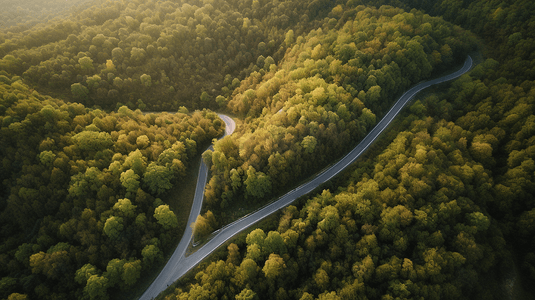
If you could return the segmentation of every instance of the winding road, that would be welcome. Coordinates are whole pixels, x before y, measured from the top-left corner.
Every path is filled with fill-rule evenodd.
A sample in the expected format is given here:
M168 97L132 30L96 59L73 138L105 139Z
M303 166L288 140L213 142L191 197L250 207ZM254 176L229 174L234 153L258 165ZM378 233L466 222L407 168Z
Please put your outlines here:
M377 138L387 127L409 101L419 92L427 87L457 78L470 70L473 63L472 58L468 56L462 68L454 73L416 85L403 94L384 117L351 152L334 164L327 168L311 180L297 187L273 202L248 215L229 224L215 232L210 240L192 254L185 256L186 250L192 239L192 229L188 226L177 248L159 275L141 297L140 300L147 300L152 299L181 277L228 240L238 233L277 211L289 205L298 198L312 191L342 171L359 157ZM207 180L208 172L207 166L201 161L194 201L190 214L188 224L195 222L196 218L200 213L203 199L204 189ZM229 116L219 115L227 125L225 135L231 134L235 128L235 124Z

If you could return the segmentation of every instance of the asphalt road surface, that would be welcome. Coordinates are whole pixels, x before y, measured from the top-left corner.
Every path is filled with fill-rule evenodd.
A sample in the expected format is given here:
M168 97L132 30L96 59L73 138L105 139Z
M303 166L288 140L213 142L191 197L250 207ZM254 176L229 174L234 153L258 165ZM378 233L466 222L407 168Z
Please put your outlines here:
M462 68L454 73L416 85L403 94L384 117L366 136L355 148L344 157L309 181L297 187L277 200L234 222L225 226L214 233L211 239L195 252L185 257L186 250L191 241L192 235L192 229L188 226L181 241L170 259L157 278L140 298L140 300L147 300L152 299L181 277L228 240L238 233L288 205L298 198L312 191L342 171L359 157L377 138L387 127L409 101L420 91L430 86L454 79L462 75L471 69L473 63L472 58L468 56ZM188 224L193 223L200 212L202 204L204 188L207 180L207 167L202 161L201 163L194 201L188 222ZM227 125L226 135L232 133L235 126L230 117L223 115L219 115Z
M172 283L182 276L186 272L178 272L184 268L183 266L185 260L190 260L185 258L185 253L192 239L192 228L188 225L178 245L173 254L158 276L141 297L140 299L153 299L164 290ZM201 210L203 201L204 191L208 176L208 169L202 158L198 176L194 198L187 225L194 223ZM217 115L226 123L225 132L223 137L232 134L235 129L235 122L228 116L221 114ZM213 147L210 145L209 149Z

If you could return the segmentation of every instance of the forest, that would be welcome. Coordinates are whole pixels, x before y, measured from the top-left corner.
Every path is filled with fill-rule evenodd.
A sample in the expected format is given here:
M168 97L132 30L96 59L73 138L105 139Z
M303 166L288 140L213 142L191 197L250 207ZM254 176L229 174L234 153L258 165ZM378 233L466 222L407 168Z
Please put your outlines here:
M151 279L145 274L157 274L185 230L176 210L189 210L186 199L173 199L169 191L186 179L199 155L211 166L203 213L195 224L195 233L200 239L237 216L230 211L260 207L346 154L375 124L405 90L418 83L454 69L470 53L479 63L468 75L421 93L368 153L337 178L260 225L239 236L173 286L161 297L167 299L434 299L530 299L534 292L530 284L535 279L534 120L535 88L535 5L529 1L314 0L304 5L302 1L233 0L107 1L71 3L72 7L60 7L58 1L29 1L3 22L0 32L0 237L0 299L126 299ZM215 142L225 129L214 110L227 112L241 121L235 133ZM213 150L202 152L214 140Z
M71 12L80 11L92 5L89 0L71 0L67 1L59 0L27 0L23 1L11 0L3 0L2 5L2 11L0 11L0 29L13 32L25 30L34 25L54 19L59 19L67 16Z

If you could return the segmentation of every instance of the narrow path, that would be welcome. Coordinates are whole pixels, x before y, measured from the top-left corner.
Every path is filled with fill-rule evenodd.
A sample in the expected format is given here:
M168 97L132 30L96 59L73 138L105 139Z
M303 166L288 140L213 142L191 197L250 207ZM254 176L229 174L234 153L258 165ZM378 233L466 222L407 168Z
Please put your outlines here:
M359 157L377 138L387 127L409 101L420 91L430 86L454 79L469 71L473 65L472 58L468 56L462 68L454 73L416 85L401 96L385 116L350 153L309 181L292 190L275 201L244 217L218 230L213 238L195 252L186 257L184 253L191 240L191 229L189 225L184 235L173 255L158 277L142 296L140 300L152 299L181 277L228 240L238 233L284 207L288 206L296 199L310 192L342 171ZM188 224L194 222L201 209L204 189L207 179L207 166L201 162L195 198ZM219 115L227 123L229 116Z

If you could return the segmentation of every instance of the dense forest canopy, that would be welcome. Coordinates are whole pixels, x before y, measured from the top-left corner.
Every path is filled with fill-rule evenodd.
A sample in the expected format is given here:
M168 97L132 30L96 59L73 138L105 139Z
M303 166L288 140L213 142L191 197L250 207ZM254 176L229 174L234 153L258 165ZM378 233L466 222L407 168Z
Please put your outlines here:
M190 161L208 141L221 135L224 125L214 112L198 111L188 115L185 108L178 114L142 114L140 110L133 111L122 105L117 112L106 113L98 109L89 109L81 104L65 102L33 91L18 78L2 75L0 90L3 96L1 124L2 182L2 263L4 272L2 280L2 298L18 285L23 286L33 298L46 299L60 297L83 297L76 283L91 289L92 282L106 282L106 288L128 289L139 279L142 270L162 259L162 252L172 246L179 233L175 214L159 197L185 176ZM104 289L98 295L107 294Z
M64 18L70 14L89 7L94 0L70 0L66 1L62 0L27 0L23 1L13 0L2 0L2 11L0 11L0 30L19 31L24 30L38 23L44 23L47 21L58 18Z
M264 1L115 1L109 0L72 16L21 32L8 32L0 35L0 57L4 57L3 63L8 70L23 77L43 90L53 89L64 97L89 105L96 104L104 108L115 108L117 103L127 104L131 109L147 107L154 110L175 109L182 105L193 107L218 107L213 101L219 93L228 96L235 83L252 71L260 69L256 64L260 55L274 62L287 48L280 48L287 30L291 28L299 33L313 26L314 22L306 13L318 18L327 14L322 8L331 6L330 1L319 1L305 10L295 1L280 2Z
M214 143L214 149L201 154L211 166L211 176L205 192L206 207L194 226L199 239L231 220L238 207L258 207L339 158L365 135L399 95L414 84L449 71L469 54L476 54L479 63L468 75L429 91L414 102L378 146L338 179L275 216L275 220L249 231L168 291L167 299L276 299L501 299L519 295L535 278L535 153L534 149L535 7L531 1L316 0L312 1L225 0L111 1L40 1L8 2L3 10L0 37L0 299L119 299L134 296L160 268L184 231L180 210L189 210L187 199L175 199L168 191L186 179L205 146L223 133L224 124L211 109L225 110L242 120L236 133ZM142 113L167 110L175 113Z
M289 49L277 68L270 68L269 72L253 72L234 92L228 103L228 108L237 114L246 117L242 132L226 138L216 143L212 155L212 176L206 192L208 204L212 207L227 206L241 197L253 200L261 199L283 189L295 179L315 172L343 154L374 126L378 115L382 116L389 108L395 98L410 86L450 65L475 47L470 35L457 27L419 12L407 13L400 9L385 6L375 9L360 6L344 12L352 18L342 18L336 23L328 21L321 27L297 38L294 46ZM293 38L289 30L288 39Z

